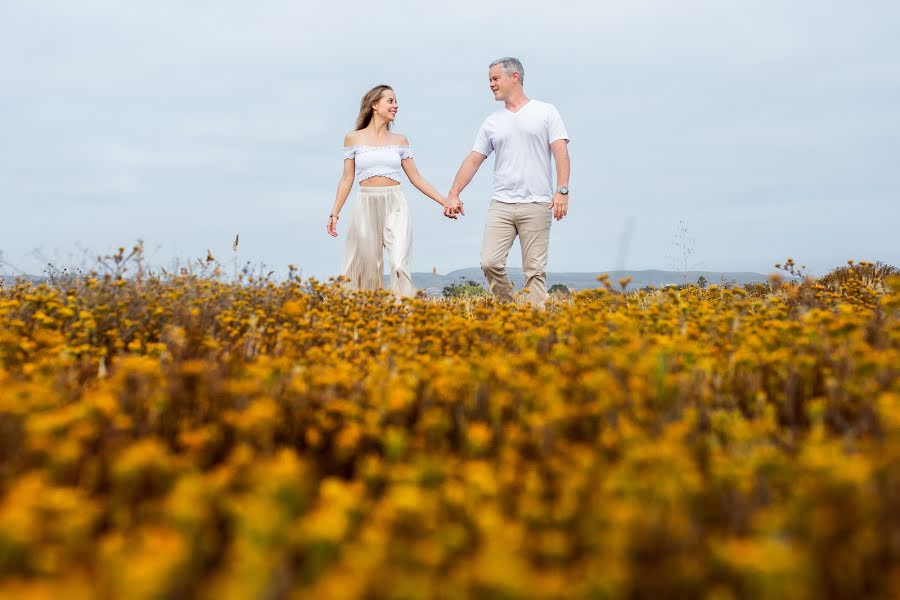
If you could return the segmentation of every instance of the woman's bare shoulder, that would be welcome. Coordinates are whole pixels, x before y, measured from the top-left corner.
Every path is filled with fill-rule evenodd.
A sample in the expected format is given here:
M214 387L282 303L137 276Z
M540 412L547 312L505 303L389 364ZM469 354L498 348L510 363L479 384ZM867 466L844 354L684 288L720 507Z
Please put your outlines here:
M392 144L400 146L409 146L409 140L405 135L397 133L392 133Z
M344 147L350 147L358 144L360 140L360 131L353 131L346 134L344 140Z

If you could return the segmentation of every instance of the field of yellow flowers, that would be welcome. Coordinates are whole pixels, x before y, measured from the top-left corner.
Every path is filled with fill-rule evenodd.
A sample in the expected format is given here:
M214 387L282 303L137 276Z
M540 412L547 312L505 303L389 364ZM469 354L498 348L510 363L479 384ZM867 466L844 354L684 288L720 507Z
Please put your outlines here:
M900 280L867 280L852 269L840 284L788 281L730 289L717 286L619 293L614 285L553 302L545 312L485 299L395 301L386 293L351 294L332 282L255 280L236 282L198 275L90 275L0 286L0 598L235 598L707 598L880 598L900 594Z

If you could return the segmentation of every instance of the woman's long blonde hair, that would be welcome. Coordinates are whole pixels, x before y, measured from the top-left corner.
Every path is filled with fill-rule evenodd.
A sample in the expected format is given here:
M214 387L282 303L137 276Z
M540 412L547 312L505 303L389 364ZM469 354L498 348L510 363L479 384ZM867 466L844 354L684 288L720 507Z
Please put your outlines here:
M384 91L394 91L391 87L385 84L381 84L374 87L364 95L361 102L359 114L357 118L355 130L361 130L368 126L372 118L373 112L372 106L380 100ZM388 129L390 129L391 123L388 123Z

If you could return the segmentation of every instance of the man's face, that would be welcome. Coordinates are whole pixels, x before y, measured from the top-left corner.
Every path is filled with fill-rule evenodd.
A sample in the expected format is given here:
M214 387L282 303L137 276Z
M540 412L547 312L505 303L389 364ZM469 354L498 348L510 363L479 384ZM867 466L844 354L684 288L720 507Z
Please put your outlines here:
M489 69L489 82L490 88L494 95L496 101L503 101L507 99L514 86L518 84L518 74L515 73L511 76L507 74L502 65L495 65Z

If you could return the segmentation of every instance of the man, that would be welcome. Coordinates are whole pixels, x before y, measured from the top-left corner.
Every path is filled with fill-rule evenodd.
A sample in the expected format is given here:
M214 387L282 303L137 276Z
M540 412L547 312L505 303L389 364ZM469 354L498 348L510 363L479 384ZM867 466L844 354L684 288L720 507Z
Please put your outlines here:
M528 301L534 306L543 308L547 298L545 266L548 258L549 234L552 218L561 219L567 214L570 164L567 148L569 139L561 117L553 105L526 97L523 87L524 70L519 59L508 57L494 61L489 67L489 81L495 100L504 102L504 108L487 117L478 131L473 149L463 161L449 192L445 216L455 218L456 214L465 214L459 195L470 182L482 163L492 152L496 153L492 198L485 226L481 257L481 266L493 294L502 301L512 301L513 287L506 270L507 255L517 235L520 240ZM556 165L556 187L552 183L551 153Z

